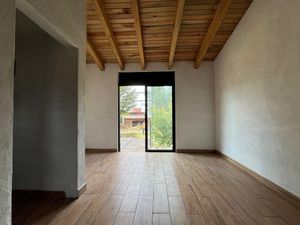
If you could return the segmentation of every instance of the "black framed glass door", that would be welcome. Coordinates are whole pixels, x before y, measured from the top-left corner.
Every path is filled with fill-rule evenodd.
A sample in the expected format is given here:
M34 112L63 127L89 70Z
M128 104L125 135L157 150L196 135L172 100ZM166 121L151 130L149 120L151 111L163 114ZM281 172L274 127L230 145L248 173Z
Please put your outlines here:
M119 139L119 151L138 150L150 152L168 152L175 151L175 91L174 72L146 72L142 73L119 73L119 131L118 133ZM138 86L140 91L137 95L141 95L142 89L144 89L144 98L140 96L138 99L143 99L143 105L139 104L140 105L135 104L128 112L125 116L120 110L123 106L124 102L122 99L122 90L125 86L128 89L137 89ZM139 135L136 134L129 137L128 134L128 130L135 130L135 133L139 133ZM139 126L130 126L137 123L137 119L141 119ZM130 118L132 121L125 123L124 120L129 121ZM137 147L136 143L139 143L139 147ZM139 111L139 117L136 115ZM139 140L136 137L141 136ZM145 144L141 144L143 140Z

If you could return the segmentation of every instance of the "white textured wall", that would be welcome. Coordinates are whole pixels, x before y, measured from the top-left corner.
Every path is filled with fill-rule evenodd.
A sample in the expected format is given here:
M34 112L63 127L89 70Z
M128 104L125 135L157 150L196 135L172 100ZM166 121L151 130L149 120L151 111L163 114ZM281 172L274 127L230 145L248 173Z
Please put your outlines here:
M0 3L0 225L7 225L11 223L11 203L12 169L12 136L13 104L13 75L15 31L15 3L11 0L1 0Z
M13 109L13 76L14 54L15 22L15 1L11 0L1 0L0 3L0 83L0 172L0 225L11 224L11 187L12 165L12 131ZM86 2L79 0L51 0L16 0L18 4L25 2L32 11L39 12L37 17L44 19L44 24L57 31L62 37L66 37L79 48L78 83L78 132L78 186L84 185L84 149L85 145L84 112L84 89L85 67L85 50L86 28Z
M199 69L195 70L191 62L184 62L180 63L175 63L174 69L175 73L176 115L176 145L177 149L215 149L214 100L214 78L213 63L207 62L203 63ZM117 148L117 132L118 122L117 118L118 112L118 91L118 74L120 71L118 65L108 64L103 72L98 69L95 64L87 64L86 91L86 148ZM167 71L166 63L152 63L147 65L147 71ZM140 64L126 64L126 71L140 71Z
M225 46L215 62L216 89L217 147L220 151L254 171L300 197L300 28L299 24L300 18L300 0L254 0L248 11Z

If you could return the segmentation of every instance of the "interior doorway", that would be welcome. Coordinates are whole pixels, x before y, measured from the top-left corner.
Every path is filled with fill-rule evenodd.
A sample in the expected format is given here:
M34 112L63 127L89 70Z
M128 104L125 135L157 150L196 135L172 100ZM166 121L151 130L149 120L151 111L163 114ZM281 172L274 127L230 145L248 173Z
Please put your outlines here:
M12 208L12 224L30 224L29 220L24 220L33 208L29 206L38 206L43 202L56 202L58 207L66 204L65 198L78 198L78 159L77 144L78 128L77 124L78 118L78 50L72 47L63 45L30 18L21 11L16 10L15 62L14 87L13 145Z
M119 151L136 151L159 152L168 152L175 151L175 103L174 72L146 72L141 73L119 73L119 108L118 112L119 122L118 143L119 141Z

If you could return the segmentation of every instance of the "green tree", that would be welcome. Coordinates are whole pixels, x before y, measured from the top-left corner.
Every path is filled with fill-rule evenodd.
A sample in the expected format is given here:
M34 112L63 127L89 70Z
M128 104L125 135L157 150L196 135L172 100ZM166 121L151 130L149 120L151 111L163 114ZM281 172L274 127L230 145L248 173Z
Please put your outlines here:
M149 109L151 117L151 143L153 147L166 147L168 148L172 147L172 141L173 143L172 136L172 89L169 87L152 87L150 93L151 103Z
M136 102L137 96L136 91L130 86L121 86L120 89L120 114L123 115L127 114L132 108L136 106Z

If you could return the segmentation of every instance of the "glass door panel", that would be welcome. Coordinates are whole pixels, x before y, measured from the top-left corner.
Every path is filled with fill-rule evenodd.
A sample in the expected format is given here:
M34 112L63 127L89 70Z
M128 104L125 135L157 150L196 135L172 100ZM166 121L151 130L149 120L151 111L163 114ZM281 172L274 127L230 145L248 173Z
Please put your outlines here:
M147 151L173 151L173 103L172 86L147 86Z
M119 120L120 136L120 151L145 151L145 139L146 141L145 134L145 86L119 86L119 114L120 122Z

